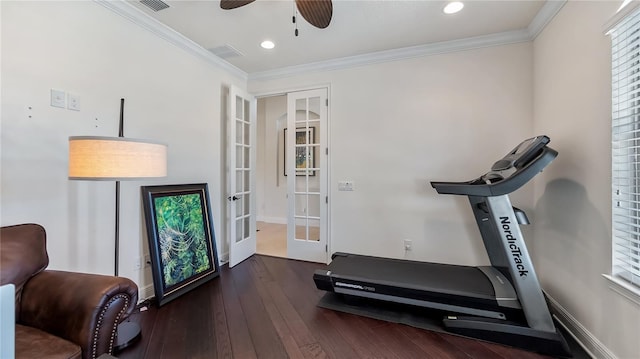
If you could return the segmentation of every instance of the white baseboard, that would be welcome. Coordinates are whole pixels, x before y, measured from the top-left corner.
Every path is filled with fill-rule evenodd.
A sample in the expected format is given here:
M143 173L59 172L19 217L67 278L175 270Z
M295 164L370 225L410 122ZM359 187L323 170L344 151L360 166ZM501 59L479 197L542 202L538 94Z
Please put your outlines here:
M228 263L229 259L229 255L228 251L224 253L219 257L219 265L221 266Z
M140 303L148 299L155 297L154 287L153 284L150 284L139 289L139 303Z
M283 224L287 224L287 218L276 217L258 216L256 218L257 222L258 221L270 223Z
M545 294L549 302L551 311L560 324L565 328L576 341L585 351L591 358L598 359L617 359L617 357L562 306L554 299L545 292Z

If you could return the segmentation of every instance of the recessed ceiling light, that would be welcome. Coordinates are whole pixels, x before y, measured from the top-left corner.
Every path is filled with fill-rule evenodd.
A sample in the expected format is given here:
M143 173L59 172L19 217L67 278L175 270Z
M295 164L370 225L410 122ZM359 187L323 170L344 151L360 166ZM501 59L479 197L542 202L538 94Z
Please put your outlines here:
M275 45L272 41L268 40L266 40L261 43L261 47L265 49L272 49L276 46Z
M458 12L463 9L464 5L463 3L458 1L448 3L444 8L443 11L446 14L453 14Z

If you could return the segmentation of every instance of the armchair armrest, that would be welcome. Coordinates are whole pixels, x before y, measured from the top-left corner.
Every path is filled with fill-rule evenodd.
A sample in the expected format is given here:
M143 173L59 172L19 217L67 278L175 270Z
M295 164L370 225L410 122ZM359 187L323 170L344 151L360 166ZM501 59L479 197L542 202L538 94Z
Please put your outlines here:
M19 323L35 327L78 344L82 348L83 358L94 358L103 353L112 353L118 324L129 316L137 304L138 290L137 285L128 278L71 272L46 270L28 280L23 290L21 305L19 309Z

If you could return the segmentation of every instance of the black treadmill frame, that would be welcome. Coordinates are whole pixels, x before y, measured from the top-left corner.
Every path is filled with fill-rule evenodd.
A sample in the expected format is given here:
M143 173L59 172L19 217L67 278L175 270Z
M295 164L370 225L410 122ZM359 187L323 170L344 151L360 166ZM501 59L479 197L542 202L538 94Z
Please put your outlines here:
M533 178L557 156L557 152L547 146L549 137L539 136L524 141L494 166L514 171L505 178L493 170L475 180L464 182L431 182L432 186L441 194L467 195L494 271L483 271L493 285L506 279L511 283L519 301L519 305L498 296L496 300L498 310L485 310L484 304L477 308L468 308L449 304L446 296L439 296L426 292L421 295L393 295L387 287L375 280L364 280L333 272L330 264L328 270L319 270L313 275L318 289L350 295L396 302L473 315L474 317L449 316L442 322L448 330L461 334L502 343L515 345L531 350L553 355L570 356L567 344L556 328L546 302L519 226L519 218L507 194L516 190ZM506 321L506 316L499 310L500 306L506 311L520 307L527 323ZM420 290L412 287L410 292ZM529 146L523 150L522 144ZM395 292L408 292L400 289ZM512 165L504 166L508 161ZM339 254L343 257L350 254ZM345 285L339 285L341 280Z

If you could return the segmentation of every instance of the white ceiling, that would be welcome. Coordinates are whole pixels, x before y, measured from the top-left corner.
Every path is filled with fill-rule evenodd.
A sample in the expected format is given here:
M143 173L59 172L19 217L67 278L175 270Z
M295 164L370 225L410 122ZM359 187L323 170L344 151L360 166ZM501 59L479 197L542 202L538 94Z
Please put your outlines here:
M223 46L230 46L240 52L241 56L227 57L226 61L249 74L388 50L425 45L526 29L546 3L542 0L502 0L498 1L466 0L464 9L459 13L452 15L445 15L442 10L447 1L435 0L409 1L405 0L333 0L333 19L326 29L314 28L298 15L299 36L295 37L293 20L294 0L258 0L243 7L231 10L222 10L217 0L179 1L165 1L170 8L155 12L136 0L127 0L132 5L208 50ZM261 49L260 42L266 39L272 40L277 46L272 50Z

